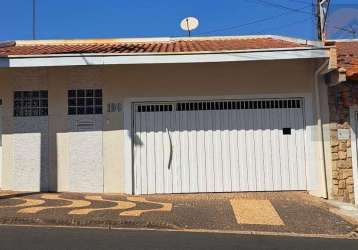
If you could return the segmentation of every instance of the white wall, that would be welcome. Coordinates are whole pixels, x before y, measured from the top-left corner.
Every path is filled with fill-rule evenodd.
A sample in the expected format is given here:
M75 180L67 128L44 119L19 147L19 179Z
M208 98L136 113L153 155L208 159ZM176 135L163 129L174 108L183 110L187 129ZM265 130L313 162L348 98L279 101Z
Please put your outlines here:
M128 152L124 150L124 141L130 137L130 132L127 128L128 119L125 120L123 111L115 112L106 112L106 105L112 103L126 105L128 100L135 97L146 98L185 96L190 97L269 95L294 95L298 93L312 95L313 91L315 62L308 60L291 61L223 63L217 64L213 63L165 65L129 65L107 66L63 67L40 69L22 69L0 70L0 95L4 101L4 166L2 179L5 187L11 188L13 184L14 152L19 149L16 145L15 124L12 115L12 101L13 91L20 89L49 89L48 143L49 189L55 191L66 191L70 190L71 161L76 162L72 151L77 149L73 140L79 132L69 125L71 118L67 114L67 90L79 88L102 88L104 109L103 123L96 127L96 139L92 139L93 145L99 145L102 135L103 192L121 192L128 191L125 187L126 179L131 178L130 173L126 173L124 169L124 162L129 159ZM308 127L315 127L315 120L313 116L308 122ZM98 157L100 151L93 148ZM80 153L87 151L82 148ZM315 161L311 167L315 168Z

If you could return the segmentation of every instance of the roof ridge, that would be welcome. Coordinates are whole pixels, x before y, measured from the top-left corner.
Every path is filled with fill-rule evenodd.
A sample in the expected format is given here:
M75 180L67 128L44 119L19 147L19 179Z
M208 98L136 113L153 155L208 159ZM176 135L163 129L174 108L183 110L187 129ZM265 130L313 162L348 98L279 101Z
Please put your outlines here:
M107 44L132 44L157 43L171 43L179 41L206 41L229 40L245 40L266 39L281 40L301 44L307 43L308 40L299 39L295 38L279 36L271 35L248 35L246 36L221 36L199 37L168 37L146 38L116 38L94 39L69 39L47 40L16 40L16 46L25 46L48 45L84 45Z
M24 46L45 45L83 45L104 44L115 44L134 43L138 43L159 42L167 42L171 40L167 39L124 39L117 38L113 39L70 39L48 40L17 40L16 42L17 46Z

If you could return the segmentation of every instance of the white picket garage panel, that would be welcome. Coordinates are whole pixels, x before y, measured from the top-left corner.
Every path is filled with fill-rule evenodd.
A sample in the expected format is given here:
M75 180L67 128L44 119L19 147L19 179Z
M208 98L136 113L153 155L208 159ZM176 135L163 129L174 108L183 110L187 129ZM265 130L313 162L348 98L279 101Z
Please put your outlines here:
M200 101L153 103L134 103L133 108L133 126L134 184L135 194L177 193L218 192L256 191L306 190L305 151L305 124L303 98L293 99L222 100L212 101Z

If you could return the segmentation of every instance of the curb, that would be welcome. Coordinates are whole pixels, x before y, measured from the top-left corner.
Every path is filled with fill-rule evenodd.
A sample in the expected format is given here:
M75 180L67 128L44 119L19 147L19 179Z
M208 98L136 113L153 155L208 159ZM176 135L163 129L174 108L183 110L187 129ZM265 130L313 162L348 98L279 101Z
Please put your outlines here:
M181 228L177 226L165 223L151 222L150 221L136 222L127 220L119 221L78 220L74 219L70 220L52 219L45 219L15 218L9 217L11 218L0 218L0 226L27 227L55 228L88 229L117 230L126 230L170 232L195 233L227 234L240 235L267 236L292 237L313 238L336 239L343 239L358 240L358 231L354 231L350 233L346 234L310 234L287 232L254 231L226 230L196 229Z
M285 232L276 232L254 231L243 231L221 230L193 229L171 229L144 227L129 227L107 226L102 226L96 225L98 226L62 225L38 224L12 224L0 223L0 226L19 227L49 228L79 229L95 229L100 230L137 231L160 232L195 233L218 234L245 236L265 236L288 237L294 237L316 239L314 238L329 239L352 240L358 240L358 233L353 232L348 234L342 235L316 234L305 234Z
M285 232L280 232L258 231L252 231L218 230L196 229L183 229L179 230L171 229L158 229L140 228L136 229L120 228L111 228L114 230L130 230L153 231L173 232L194 233L206 233L225 234L242 235L265 236L269 236L290 237L313 238L337 239L345 239L354 240L358 239L358 235L354 232L344 235L340 235L318 234L305 234Z

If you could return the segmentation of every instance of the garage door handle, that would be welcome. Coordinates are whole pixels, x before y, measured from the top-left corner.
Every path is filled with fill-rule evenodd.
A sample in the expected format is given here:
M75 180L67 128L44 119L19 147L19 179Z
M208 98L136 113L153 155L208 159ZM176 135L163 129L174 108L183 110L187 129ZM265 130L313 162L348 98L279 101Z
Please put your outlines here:
M169 131L167 127L166 130L168 135L170 147L169 146L170 151L169 154L168 169L172 168L171 167L172 162L173 148L171 136Z

